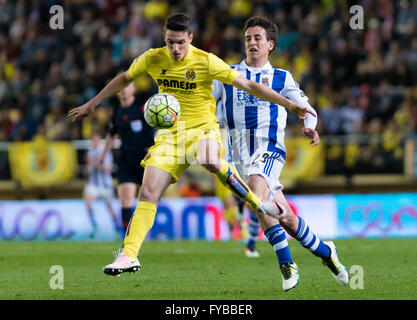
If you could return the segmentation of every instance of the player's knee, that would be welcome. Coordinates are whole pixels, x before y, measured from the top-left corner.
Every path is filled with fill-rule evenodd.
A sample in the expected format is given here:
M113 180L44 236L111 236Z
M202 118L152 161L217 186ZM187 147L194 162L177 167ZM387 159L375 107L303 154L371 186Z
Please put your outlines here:
M197 159L198 163L207 169L211 172L214 172L220 169L221 164L218 155L218 153L214 152L213 152L208 148L204 149L202 149L198 150L197 157Z
M220 164L217 162L213 162L215 163L209 163L201 164L202 166L212 173L213 173L217 172L220 168Z
M144 185L142 185L139 191L139 200L142 201L150 202L155 203L159 200L159 196L156 191L152 186Z
M219 161L218 157L205 152L198 154L197 157L198 162L205 167L212 167L218 163Z
M208 152L204 152L196 156L199 163L200 164L209 171L213 173L218 171L221 167L221 163L219 157L215 154L211 154Z

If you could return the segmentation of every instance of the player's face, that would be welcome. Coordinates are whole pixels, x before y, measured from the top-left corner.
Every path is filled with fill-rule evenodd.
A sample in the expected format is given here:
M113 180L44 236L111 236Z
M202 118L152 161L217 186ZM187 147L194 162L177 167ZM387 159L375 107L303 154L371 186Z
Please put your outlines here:
M175 61L179 61L183 60L187 53L189 49L189 45L192 41L193 35L192 33L178 31L166 30L165 33L165 41L168 48L171 59Z
M132 102L133 98L134 100L135 87L133 83L132 83L129 85L121 91L118 94L119 99L122 106L129 106Z
M274 41L270 40L267 40L266 32L264 28L257 26L246 29L245 35L245 47L246 57L251 61L255 61L268 59L269 51L274 48Z

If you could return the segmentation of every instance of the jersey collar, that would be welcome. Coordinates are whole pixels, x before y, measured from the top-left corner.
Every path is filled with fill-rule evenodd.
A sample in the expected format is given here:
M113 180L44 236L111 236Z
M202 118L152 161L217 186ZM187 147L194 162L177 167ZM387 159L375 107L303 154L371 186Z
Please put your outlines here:
M273 68L272 67L272 66L268 60L267 63L261 67L252 67L248 66L245 60L244 60L239 64L240 68L247 69L252 73L257 74L257 73L261 73L263 71L267 71Z

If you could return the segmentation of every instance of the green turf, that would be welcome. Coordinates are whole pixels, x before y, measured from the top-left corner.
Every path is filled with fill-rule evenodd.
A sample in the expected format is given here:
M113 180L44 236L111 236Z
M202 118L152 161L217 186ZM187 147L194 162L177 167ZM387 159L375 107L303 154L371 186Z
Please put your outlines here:
M113 261L112 251L118 248L119 243L75 242L0 242L0 299L128 299L151 300L213 299L217 300L298 299L417 299L416 283L417 249L417 239L347 239L335 241L342 263L349 268L354 265L360 265L364 271L364 288L354 290L349 286L341 286L335 282L329 270L321 264L321 260L302 247L294 240L289 241L291 252L300 270L300 285L287 293L282 291L281 277L274 252L266 241L257 242L261 255L260 259L249 259L243 256L243 244L235 241L221 242L189 241L145 242L140 257L142 269L138 274L123 274L119 277L106 276L102 271L102 266ZM50 269L51 265L62 265L64 272L64 289L50 289Z

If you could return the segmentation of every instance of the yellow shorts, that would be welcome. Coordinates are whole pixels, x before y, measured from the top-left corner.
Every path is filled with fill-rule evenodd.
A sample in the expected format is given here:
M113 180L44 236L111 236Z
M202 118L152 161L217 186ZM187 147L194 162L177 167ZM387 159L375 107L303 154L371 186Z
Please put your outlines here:
M168 129L160 129L155 137L155 144L149 149L148 153L141 162L142 167L151 166L157 167L171 174L176 183L178 179L191 164L196 164L196 150L198 142L202 140L209 139L217 141L219 145L219 157L222 158L225 153L225 150L221 140L221 136L218 123L209 123L198 128L190 129L181 128L179 123L177 129L174 133Z

